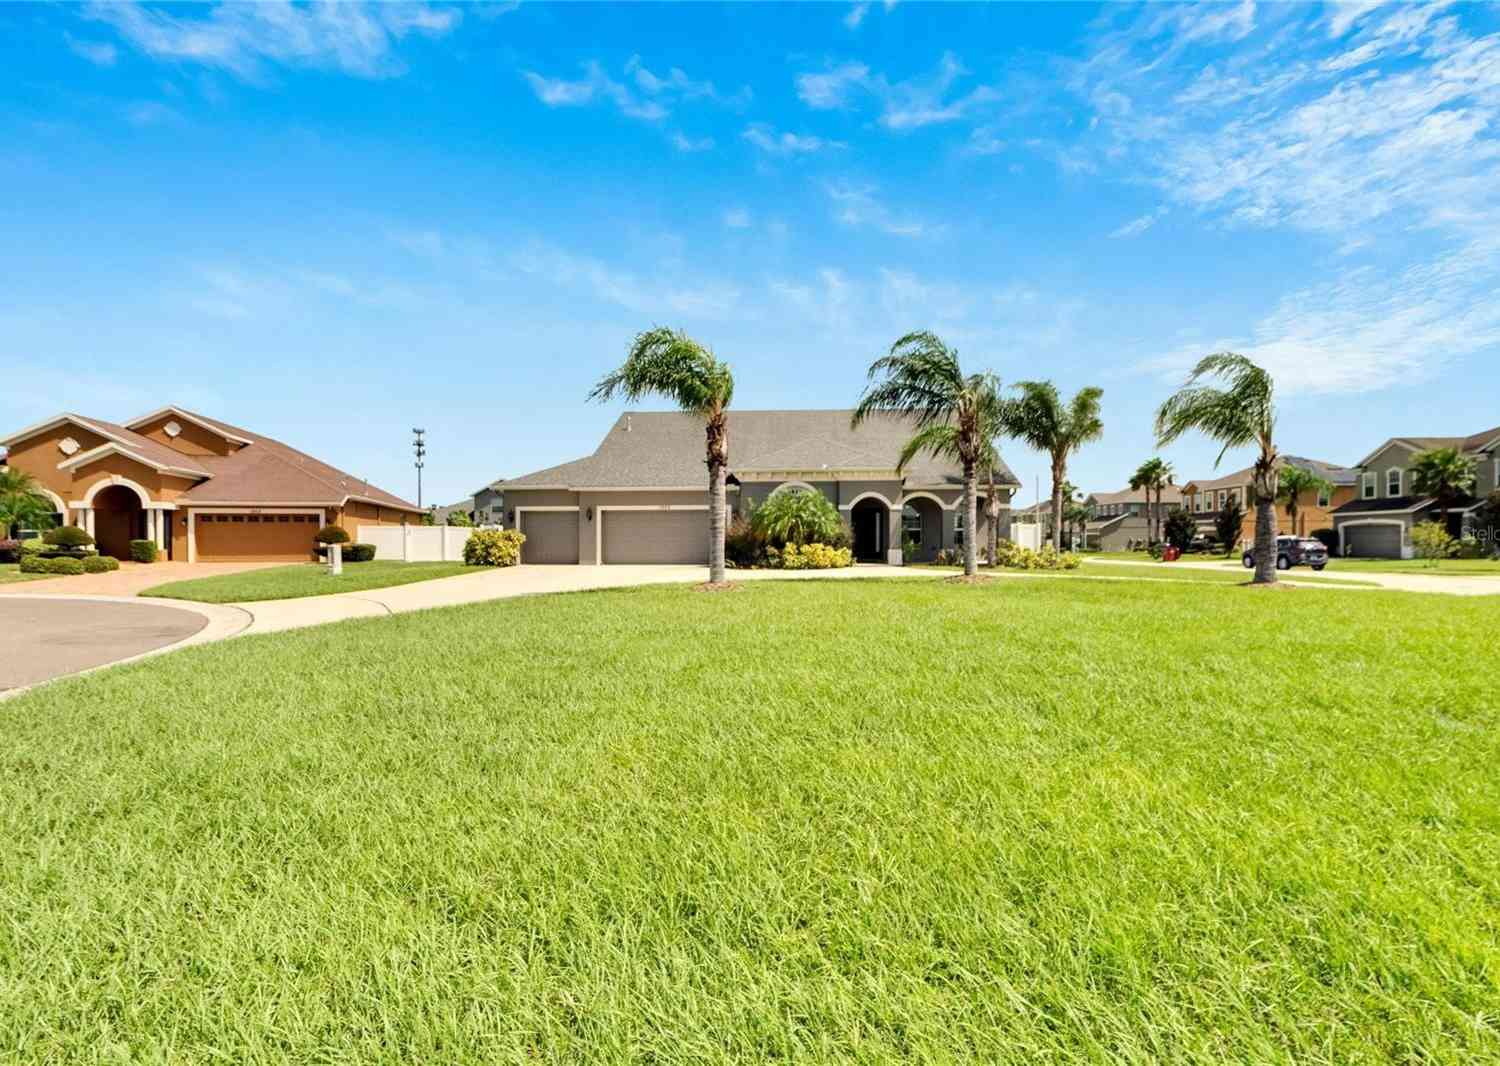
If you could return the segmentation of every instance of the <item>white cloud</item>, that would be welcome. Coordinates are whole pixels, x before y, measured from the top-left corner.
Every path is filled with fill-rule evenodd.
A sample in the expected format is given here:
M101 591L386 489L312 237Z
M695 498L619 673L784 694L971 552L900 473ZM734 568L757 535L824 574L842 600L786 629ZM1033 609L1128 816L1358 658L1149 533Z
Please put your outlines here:
M392 231L388 235L389 239L410 253L430 257L438 257L444 252L445 244L443 236L434 229Z
M679 131L673 133L670 139L674 148L680 152L687 153L694 153L706 151L713 149L716 143L712 137L706 137L698 139L693 139Z
M88 17L109 24L132 46L156 59L213 66L249 80L260 78L267 64L337 70L360 77L377 78L401 74L405 68L395 52L396 44L413 32L435 37L452 31L462 16L454 9L437 10L422 4L320 4L305 6L276 0L254 3L224 3L182 14L131 3L94 3L88 9Z
M851 8L842 21L847 29L854 30L858 29L863 22L868 13L870 6L869 2L857 2L852 4Z
M646 279L595 258L571 253L563 249L543 243L536 243L510 258L511 267L520 272L541 277L554 285L586 289L597 299L620 306L641 315L676 315L700 319L722 319L732 317L741 305L741 290L732 283L704 278L695 273L689 278L675 278L669 270L654 270Z
M1127 238L1137 236L1151 228L1163 217L1167 214L1168 208L1162 206L1146 214L1129 221L1116 228L1108 235L1114 239Z
M726 227L734 229L744 229L751 226L751 217L749 211L741 206L727 210L724 214L723 222Z
M912 218L896 214L875 196L875 186L839 182L825 186L825 190L834 203L835 216L842 224L852 227L870 226L890 235L913 238L932 236L942 231L942 227L934 227Z
M118 51L114 43L76 38L71 34L64 34L69 48L77 55L99 66L114 66L118 57Z
M138 101L125 106L124 113L127 121L136 126L151 126L177 120L180 116L173 108L158 101Z
M984 156L997 154L1005 149L1006 143L996 135L993 127L985 126L975 127L971 132L969 141L964 150L966 154L980 156Z
M937 70L929 77L893 82L883 75L873 75L863 63L845 63L820 73L803 73L794 80L800 97L809 107L826 110L851 107L859 92L873 96L881 103L880 124L890 130L905 131L966 118L1001 99L1000 94L990 86L981 85L965 93L952 93L957 83L969 74L955 55L949 51L941 57Z
M815 153L827 149L845 147L841 142L832 141L813 135L788 132L777 133L772 125L762 122L751 123L741 134L745 140L768 154L786 156Z
M540 101L550 107L584 106L601 99L611 101L625 116L650 121L665 119L679 102L706 99L731 107L740 107L749 101L752 92L746 87L729 96L722 95L712 82L695 80L679 68L673 67L664 75L658 75L646 67L639 56L633 56L625 65L624 74L631 84L614 79L596 60L584 63L584 77L574 80L548 77L533 71L524 71L523 75ZM679 134L673 142L681 151L705 150L700 147L683 147L683 143L697 144Z

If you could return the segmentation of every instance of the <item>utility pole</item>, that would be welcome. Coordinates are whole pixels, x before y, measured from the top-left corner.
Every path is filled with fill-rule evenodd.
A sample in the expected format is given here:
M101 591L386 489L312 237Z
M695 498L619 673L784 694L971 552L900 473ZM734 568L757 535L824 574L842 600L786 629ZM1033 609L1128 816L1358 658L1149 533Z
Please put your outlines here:
M425 464L426 447L424 439L425 429L415 427L412 431L414 435L413 448L415 459L415 466L417 473L417 500L418 508L422 508L422 470Z

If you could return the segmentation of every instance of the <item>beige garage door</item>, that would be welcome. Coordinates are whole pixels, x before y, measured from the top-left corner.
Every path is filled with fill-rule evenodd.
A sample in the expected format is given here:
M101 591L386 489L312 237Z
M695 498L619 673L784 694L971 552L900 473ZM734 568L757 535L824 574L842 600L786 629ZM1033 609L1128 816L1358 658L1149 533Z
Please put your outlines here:
M320 526L316 515L245 514L198 514L195 519L196 556L199 561L209 562L308 561L314 558L314 535Z
M538 564L575 564L579 562L578 539L579 516L576 510L556 512L526 510L519 514L519 528L526 538L522 546L522 562Z
M603 562L607 564L687 564L706 565L708 550L707 510L686 511L669 511L651 510L647 511L603 511L602 546Z
M1402 531L1400 526L1379 524L1379 525L1346 526L1344 530L1344 541L1349 554L1357 557L1400 558L1401 552Z

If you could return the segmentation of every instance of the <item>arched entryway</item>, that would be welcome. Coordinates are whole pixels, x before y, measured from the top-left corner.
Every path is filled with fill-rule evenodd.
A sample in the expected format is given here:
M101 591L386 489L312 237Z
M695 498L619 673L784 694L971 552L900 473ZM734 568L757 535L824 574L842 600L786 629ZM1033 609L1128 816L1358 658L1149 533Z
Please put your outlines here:
M133 539L145 539L147 535L146 512L136 491L124 485L112 485L102 489L93 497L94 519L94 535L98 552L124 561L129 559L129 542Z
M903 506L902 523L903 549L909 548L913 562L931 562L943 546L943 508L933 498L925 496L907 497Z
M865 497L854 504L850 512L853 554L856 560L867 562L883 562L887 561L889 518L890 510L883 501L874 497Z

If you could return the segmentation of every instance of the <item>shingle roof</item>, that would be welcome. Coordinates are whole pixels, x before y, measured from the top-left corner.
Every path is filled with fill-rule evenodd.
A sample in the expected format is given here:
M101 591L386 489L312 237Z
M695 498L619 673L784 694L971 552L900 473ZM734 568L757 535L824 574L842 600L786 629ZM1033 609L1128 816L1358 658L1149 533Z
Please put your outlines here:
M104 431L104 435L114 437L121 441L122 445L154 464L193 472L204 478L212 475L197 458L182 453L120 425L95 418L70 414L67 416L87 426L93 426Z
M1323 461L1288 455L1282 455L1279 461L1280 465L1292 465L1316 474L1328 481L1336 487L1354 485L1358 478L1358 470ZM1184 483L1202 491L1234 488L1248 483L1253 477L1254 470L1252 466L1212 479L1192 479Z
M1146 490L1127 489L1116 492L1098 493L1091 494L1088 498L1098 505L1111 505L1115 504L1156 502L1156 494L1154 490L1149 493L1150 499ZM1161 488L1161 505L1180 503L1182 494L1179 486L1172 485Z
M776 471L891 471L912 431L910 422L887 415L873 416L856 429L850 427L851 411L847 410L791 410L731 411L728 416L728 441L731 473L748 475ZM604 488L698 487L706 482L703 421L697 416L680 412L628 412L620 416L592 455L497 483L504 488L539 487ZM958 465L922 456L903 471L908 486L942 486L962 484ZM1019 482L1003 461L997 482L1018 486Z
M1500 442L1500 426L1470 436L1462 442L1462 450L1467 451L1478 451L1489 445Z

